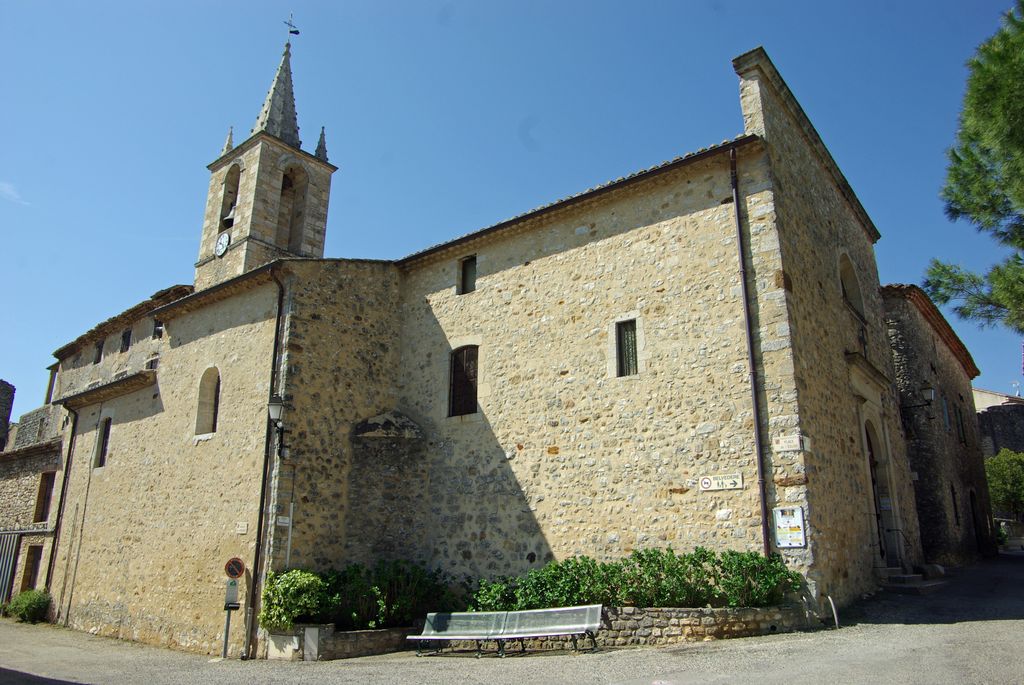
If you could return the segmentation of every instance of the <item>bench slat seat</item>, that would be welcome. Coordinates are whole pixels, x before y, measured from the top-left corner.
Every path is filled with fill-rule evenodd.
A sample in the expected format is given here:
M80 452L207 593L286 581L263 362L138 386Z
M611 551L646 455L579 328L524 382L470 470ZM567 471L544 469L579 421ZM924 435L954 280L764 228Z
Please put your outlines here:
M577 636L588 636L596 651L596 634L600 627L602 605L583 606L504 612L478 612L432 613L428 614L421 634L408 636L408 640L417 641L458 640L473 641L477 642L477 657L481 655L481 645L483 641L493 640L497 642L499 656L505 656L504 643L509 640L519 640L521 648L525 652L525 639L566 635L572 637L573 647L577 648Z

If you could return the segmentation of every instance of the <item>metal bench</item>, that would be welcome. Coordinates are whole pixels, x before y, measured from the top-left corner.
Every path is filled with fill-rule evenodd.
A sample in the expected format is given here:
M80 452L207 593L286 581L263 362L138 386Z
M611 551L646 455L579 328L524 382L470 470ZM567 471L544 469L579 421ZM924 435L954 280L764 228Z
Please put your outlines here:
M582 636L590 637L593 652L597 649L596 634L600 627L602 605L583 606L507 612L479 612L433 613L427 615L422 634L406 638L417 642L417 655L422 657L421 641L442 641L463 640L476 642L478 659L482 654L482 642L495 641L498 646L498 656L505 657L505 642L512 640L519 640L521 651L525 651L525 639L566 635L571 638L574 649L578 649L577 637ZM435 651L440 652L441 645Z

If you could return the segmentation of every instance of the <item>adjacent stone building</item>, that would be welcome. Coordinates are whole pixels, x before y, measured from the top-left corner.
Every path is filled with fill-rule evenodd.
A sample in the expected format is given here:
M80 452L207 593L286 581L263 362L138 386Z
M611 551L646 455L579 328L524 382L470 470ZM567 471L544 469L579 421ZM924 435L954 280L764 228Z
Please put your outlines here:
M980 433L981 448L985 458L993 456L1003 449L1024 453L1024 398L975 388L973 393L977 409L977 422Z
M908 569L924 560L873 245L880 235L779 73L761 48L736 58L744 131L728 140L395 261L328 259L323 254L331 176L323 130L313 154L301 150L287 48L251 137L234 147L231 136L214 162L193 285L174 285L57 349L52 402L64 415L55 548L45 579L54 597L54 619L79 629L201 651L218 651L223 623L224 563L236 556L248 567L240 586L243 615L230 634L231 654L259 655L261 646L255 619L265 573L290 567L325 569L354 561L402 558L473 576L512 575L576 553L612 560L644 546L778 551L805 576L807 608L846 603L873 589L886 568Z
M991 509L977 424L970 381L980 373L968 351L936 307L919 287L912 285L888 285L882 289L891 348L893 354L914 483L923 550L928 561L943 564L959 565L995 551Z

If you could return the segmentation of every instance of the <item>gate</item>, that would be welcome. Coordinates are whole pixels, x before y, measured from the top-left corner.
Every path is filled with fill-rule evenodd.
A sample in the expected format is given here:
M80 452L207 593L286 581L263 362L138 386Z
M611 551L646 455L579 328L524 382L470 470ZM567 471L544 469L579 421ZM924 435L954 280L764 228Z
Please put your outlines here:
M0 603L6 602L10 600L20 539L20 533L0 534Z

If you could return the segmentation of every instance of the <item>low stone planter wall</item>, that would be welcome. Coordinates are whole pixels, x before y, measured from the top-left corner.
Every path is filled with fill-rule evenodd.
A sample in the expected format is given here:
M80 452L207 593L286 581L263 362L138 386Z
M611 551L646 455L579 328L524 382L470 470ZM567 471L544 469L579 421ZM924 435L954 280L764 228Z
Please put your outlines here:
M789 632L808 628L819 623L807 614L802 606L791 606L760 608L660 608L604 607L602 625L596 640L598 647L653 645L755 636ZM572 640L566 637L525 640L526 650L544 650L573 649ZM465 650L476 649L475 642L452 642L454 649ZM583 649L591 647L589 639L578 639L578 648ZM517 642L506 645L507 650L519 649Z
M755 608L660 608L606 607L603 612L602 623L596 642L599 647L642 645L662 645L684 642L745 637L791 632L817 625L802 606ZM336 632L331 624L297 625L294 632L284 635L270 635L266 658L310 661L340 659L394 652L413 647L406 637L421 631L411 628ZM569 649L573 646L570 637L525 640L526 649L531 651ZM459 650L476 650L476 642L454 641L449 646ZM578 646L582 649L591 647L589 639L579 639ZM422 643L423 650L430 650L442 643ZM517 643L507 645L508 650L517 649ZM491 641L488 652L495 647Z
M597 643L610 646L641 645L656 645L682 642L743 637L789 632L810 627L811 622L802 606L733 608L653 608L611 607L606 609L607 625L603 625Z
M298 624L292 633L284 634L270 634L268 642L267 659L276 659L314 661L340 659L394 652L409 648L410 644L405 638L411 634L419 634L419 630L412 628L398 628L374 630L347 631L337 632L332 624Z

